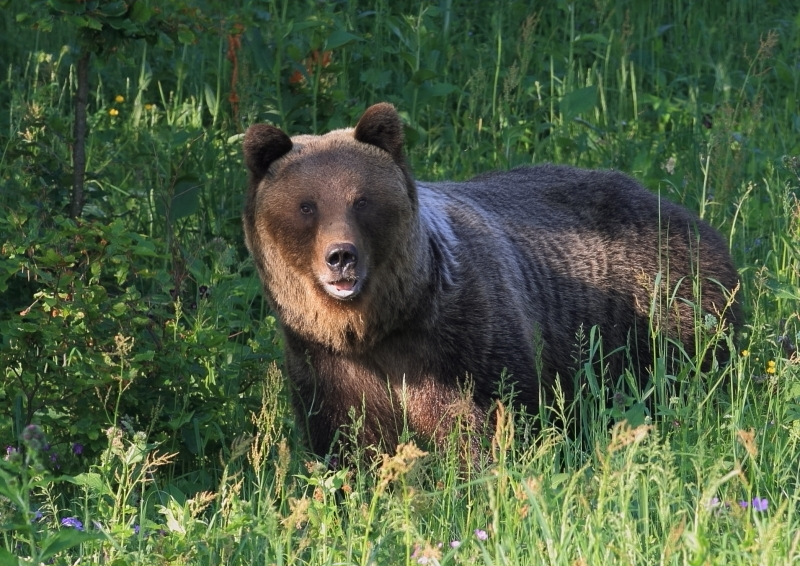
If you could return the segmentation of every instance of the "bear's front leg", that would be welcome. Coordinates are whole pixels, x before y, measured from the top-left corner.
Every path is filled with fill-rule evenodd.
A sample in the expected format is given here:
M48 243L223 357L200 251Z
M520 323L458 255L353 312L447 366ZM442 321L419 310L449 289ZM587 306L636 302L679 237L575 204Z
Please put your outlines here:
M403 427L402 407L390 397L388 383L358 361L340 354L335 354L322 347L306 344L305 350L286 345L286 365L294 408L306 434L306 439L314 453L322 457L336 453L350 454L364 452L374 456L386 452L393 453L397 445L399 434Z

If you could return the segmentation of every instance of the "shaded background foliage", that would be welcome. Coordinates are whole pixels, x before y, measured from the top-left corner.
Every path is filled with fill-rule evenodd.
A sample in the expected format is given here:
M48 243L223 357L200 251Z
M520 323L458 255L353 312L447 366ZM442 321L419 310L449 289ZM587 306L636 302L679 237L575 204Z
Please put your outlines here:
M261 378L271 361L280 361L280 343L243 245L239 218L245 181L238 142L250 123L268 120L294 135L353 125L368 104L382 100L393 102L404 116L410 162L420 178L464 178L485 170L546 161L629 170L651 188L699 212L727 236L743 272L743 295L749 311L765 313L774 325L750 330L752 336L791 336L798 321L786 316L799 298L797 265L800 230L796 208L800 123L797 100L800 81L800 10L789 1L705 3L657 0L642 8L629 2L591 1L535 3L519 1L485 2L319 2L259 1L93 2L5 0L0 18L0 64L6 73L0 95L0 233L3 239L0 260L0 441L12 445L25 425L36 421L47 428L59 464L70 470L108 445L102 430L120 419L181 455L175 470L187 483L186 492L212 485L220 470L214 456L249 424L249 413L261 403ZM98 48L89 72L86 204L79 219L69 219L76 63L85 48ZM72 12L89 6L113 14L98 22ZM71 451L76 442L87 449L79 459ZM48 10L74 15L51 19Z

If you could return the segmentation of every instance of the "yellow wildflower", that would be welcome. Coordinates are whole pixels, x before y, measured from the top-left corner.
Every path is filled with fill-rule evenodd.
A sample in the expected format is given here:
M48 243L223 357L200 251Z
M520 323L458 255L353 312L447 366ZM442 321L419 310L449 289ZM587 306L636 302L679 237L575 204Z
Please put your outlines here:
M154 110L155 106L154 104L149 104L149 103L144 105L144 109L147 111L149 111Z
M118 109L112 108L108 110L108 114L111 116L117 116L119 113Z
M746 350L742 350L740 354L742 357L746 357L750 355L750 354L749 350L745 349Z
M769 374L775 374L776 372L776 365L775 361L771 360L767 362L767 366L766 371Z
M124 102L125 98L121 95L117 95L114 100L116 101L114 102L120 103Z

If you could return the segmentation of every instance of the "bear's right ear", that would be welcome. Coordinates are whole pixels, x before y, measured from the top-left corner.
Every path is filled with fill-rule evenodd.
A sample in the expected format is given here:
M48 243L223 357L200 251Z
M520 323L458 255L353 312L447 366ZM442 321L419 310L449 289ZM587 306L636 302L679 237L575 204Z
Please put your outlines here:
M402 122L394 106L388 103L378 103L368 108L361 117L354 131L354 138L358 141L376 146L388 152L398 164L404 163L403 149L404 137Z
M263 177L272 163L290 151L294 145L288 135L276 127L264 124L257 124L249 127L244 136L243 149L246 166L256 177Z

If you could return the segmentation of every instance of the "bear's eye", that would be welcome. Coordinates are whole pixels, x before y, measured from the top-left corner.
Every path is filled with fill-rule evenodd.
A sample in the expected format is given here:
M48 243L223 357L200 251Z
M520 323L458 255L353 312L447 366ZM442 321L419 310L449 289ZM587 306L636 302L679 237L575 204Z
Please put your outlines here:
M360 198L354 205L357 210L362 210L360 209L366 208L365 207L367 203L367 199L365 198Z
M312 205L311 205L307 203L302 203L300 206L300 212L305 215L309 215L313 213L314 210Z

